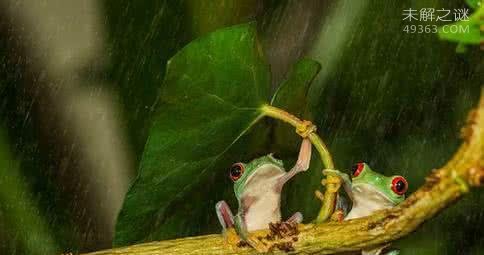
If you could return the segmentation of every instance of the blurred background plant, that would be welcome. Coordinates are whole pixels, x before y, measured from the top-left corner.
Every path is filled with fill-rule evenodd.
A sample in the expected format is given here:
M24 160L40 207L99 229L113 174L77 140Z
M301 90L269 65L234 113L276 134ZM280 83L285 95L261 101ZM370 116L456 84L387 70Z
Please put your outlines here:
M295 62L302 57L310 57L321 63L322 69L311 87L308 103L315 112L313 119L326 141L338 167L345 170L354 162L363 160L386 174L399 173L409 178L411 190L421 185L429 169L442 165L456 149L459 142L459 129L465 121L467 111L476 103L482 88L484 62L478 46L468 48L464 54L455 53L455 44L439 40L435 33L403 33L402 10L412 8L454 9L467 7L461 0L381 1L374 0L308 1L262 1L222 0L218 1L50 0L1 0L0 5L0 238L0 254L52 254L63 251L89 251L111 247L116 217L141 157L164 75L166 61L191 40L219 28L253 20L258 20L258 34L272 72L272 83L274 91ZM394 243L406 254L478 254L484 244L481 228L484 224L482 191L475 191L406 238ZM312 193L319 185L321 173L315 172L297 177L284 192L285 212L302 210L305 215L316 215L319 205ZM193 224L178 232L195 234L215 231L219 226L206 227L216 220L211 213L192 217L206 219L207 224ZM282 158L295 154L295 146L276 151ZM216 185L230 185L227 180ZM416 25L429 23L415 21Z

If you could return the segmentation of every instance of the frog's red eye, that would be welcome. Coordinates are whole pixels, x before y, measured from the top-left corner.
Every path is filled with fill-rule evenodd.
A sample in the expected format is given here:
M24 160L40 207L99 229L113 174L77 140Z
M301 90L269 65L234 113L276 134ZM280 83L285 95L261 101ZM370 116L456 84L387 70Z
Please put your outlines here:
M404 195L408 188L408 184L405 178L401 176L397 176L393 178L392 183L392 187L391 187L393 191L394 192L399 195Z
M230 177L232 180L233 181L237 181L242 175L244 171L244 167L242 163L236 163L234 164L233 164L230 170Z
M354 177L356 177L360 175L364 168L364 163L360 162L352 166L351 170L353 178Z

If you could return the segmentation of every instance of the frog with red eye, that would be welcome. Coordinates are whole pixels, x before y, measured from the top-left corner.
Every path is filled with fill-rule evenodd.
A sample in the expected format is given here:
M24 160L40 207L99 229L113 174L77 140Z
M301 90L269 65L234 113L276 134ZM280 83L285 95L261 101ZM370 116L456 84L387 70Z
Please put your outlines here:
M345 191L352 202L352 206L350 211L343 219L348 220L368 216L374 212L379 210L391 208L404 201L406 192L408 188L408 184L405 178L401 176L392 176L388 177L372 170L366 163L361 162L354 165L351 169L352 175L351 181L346 174L333 170L323 170L326 172L331 172L340 176L343 181L343 186ZM364 250L361 254L376 255L381 254L385 246L370 250ZM384 254L388 255L394 255L398 254L398 250L393 250Z
M216 204L216 209L217 215L228 243L233 245L239 242L241 239L260 252L266 252L270 249L270 244L261 242L258 237L250 233L256 230L265 229L269 229L269 223L281 222L281 194L283 185L298 173L308 169L311 156L311 142L307 139L303 139L300 150L298 159L294 167L287 172L284 169L282 161L275 158L271 154L255 159L248 163L237 163L233 164L230 170L230 177L234 183L234 190L238 203L238 212L234 217L228 205L225 201L221 201ZM301 223L302 219L301 213L297 212L285 222Z

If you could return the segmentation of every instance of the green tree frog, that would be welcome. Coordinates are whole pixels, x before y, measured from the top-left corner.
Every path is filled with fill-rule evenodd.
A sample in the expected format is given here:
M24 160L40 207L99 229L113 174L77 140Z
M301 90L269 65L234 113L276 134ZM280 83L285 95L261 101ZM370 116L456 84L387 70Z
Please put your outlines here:
M284 169L282 161L275 158L270 154L256 159L248 163L237 163L233 164L230 170L230 177L234 183L234 190L238 203L238 212L234 217L229 207L225 201L221 201L216 204L216 212L224 233L230 244L239 238L228 237L227 235L236 235L260 252L266 252L270 248L249 232L262 229L268 229L269 223L281 222L281 217L280 204L282 188L285 183L298 173L308 169L311 156L311 142L307 139L303 139L300 149L298 160L293 168L287 172ZM297 212L287 220L298 223L302 222L302 214Z
M387 209L395 206L402 202L405 198L405 194L408 188L408 184L405 178L401 176L392 176L388 177L374 171L365 163L358 163L352 167L352 181L346 174L333 170L324 170L338 174L343 180L343 186L345 190L352 202L352 206L350 211L343 219L348 220L368 216L378 210ZM375 255L382 254L382 251L386 246L368 250L363 250L361 254L368 255ZM388 255L398 255L398 250L393 250L385 254Z

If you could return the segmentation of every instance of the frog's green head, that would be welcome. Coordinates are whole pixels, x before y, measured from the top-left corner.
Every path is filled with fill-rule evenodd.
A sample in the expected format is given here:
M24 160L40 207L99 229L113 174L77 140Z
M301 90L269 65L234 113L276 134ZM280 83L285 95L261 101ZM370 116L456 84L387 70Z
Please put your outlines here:
M405 193L408 187L408 184L404 177L400 176L394 176L388 177L374 171L365 163L358 163L352 167L352 188L353 192L359 192L364 193L369 195L372 194L379 197L381 199L385 199L395 205L401 203L405 198Z
M233 164L230 170L230 177L234 183L234 191L238 199L247 187L252 184L257 185L255 179L257 182L264 182L272 177L277 176L285 172L282 161L275 158L271 154L255 159L248 163L237 163Z

